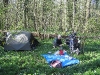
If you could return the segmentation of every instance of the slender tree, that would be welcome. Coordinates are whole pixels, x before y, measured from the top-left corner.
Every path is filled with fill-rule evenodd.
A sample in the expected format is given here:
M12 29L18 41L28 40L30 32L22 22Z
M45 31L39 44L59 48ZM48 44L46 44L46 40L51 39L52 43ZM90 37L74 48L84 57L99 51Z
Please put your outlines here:
M8 9L8 4L9 0L3 0L3 2L5 10L4 9L5 17L5 29L8 29L8 17L7 12L8 14L8 10L7 7Z

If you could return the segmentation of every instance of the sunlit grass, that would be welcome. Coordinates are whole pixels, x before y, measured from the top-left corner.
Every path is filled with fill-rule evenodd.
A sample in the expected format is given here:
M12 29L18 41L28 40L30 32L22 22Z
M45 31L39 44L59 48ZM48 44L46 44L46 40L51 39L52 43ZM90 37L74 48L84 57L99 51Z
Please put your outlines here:
M86 42L84 50L84 55L82 54L78 55L74 54L72 56L80 60L80 63L75 65L70 66L63 68L50 68L50 67L46 62L45 60L41 55L49 52L50 51L53 53L59 49L60 48L55 48L55 50L52 46L52 39L47 40L47 39L40 41L41 45L36 48L35 50L29 51L4 51L3 48L0 47L0 75L25 75L29 74L36 75L99 75L100 73L100 51L98 45L99 44L100 46L100 42L98 40L92 41L91 40L87 41ZM70 56L69 51L66 45L65 44L64 48L68 53Z

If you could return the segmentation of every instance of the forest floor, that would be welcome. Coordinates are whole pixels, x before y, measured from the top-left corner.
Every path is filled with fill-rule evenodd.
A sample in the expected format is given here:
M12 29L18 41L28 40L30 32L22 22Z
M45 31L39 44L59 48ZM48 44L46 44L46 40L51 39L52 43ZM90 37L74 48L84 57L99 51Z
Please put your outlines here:
M50 67L46 62L46 60L40 55L48 53L49 51L53 53L58 50L60 49L58 48L53 48L52 45L52 39L46 39L44 40L39 40L41 44L41 45L36 48L35 50L29 51L4 51L4 50L1 46L0 49L0 75L100 75L100 49L99 51L100 47L99 48L100 44L100 41L96 40L95 39L95 43L93 40L87 40L84 47L84 54L76 55L77 54L70 55L68 47L65 45L64 44L64 48L68 53L69 55L74 57L78 59L79 59L80 63L75 65L69 66L62 68L50 68Z

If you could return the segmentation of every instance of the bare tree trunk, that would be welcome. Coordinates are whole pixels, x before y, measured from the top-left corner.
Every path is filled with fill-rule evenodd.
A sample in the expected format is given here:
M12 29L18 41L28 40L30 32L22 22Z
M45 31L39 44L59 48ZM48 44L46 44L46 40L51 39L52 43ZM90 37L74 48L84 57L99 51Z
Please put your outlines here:
M68 29L72 29L73 25L72 27L72 16L73 18L72 9L72 5L71 1L68 0L67 3L68 10L67 8L68 16L68 25L69 25Z
M43 31L44 29L44 10L45 4L45 0L43 0L43 3L42 8L43 6L42 11L42 22L41 23Z
M87 0L86 7L86 21L87 23L89 16L90 18L90 6L91 0Z
M62 18L63 20L62 15L63 11L62 6L62 0L61 1L59 12L59 16L60 14L59 19L59 23L60 21L59 26L59 30L62 31L63 31L62 22Z
M27 7L28 3L28 0L25 0L24 5L24 27L27 28L27 19L28 9L28 5Z
M74 30L75 29L74 24L75 20L74 22L75 18L75 0L73 0L73 18L72 29Z
M84 31L87 32L88 32L87 27L88 29L88 20L90 17L90 6L91 0L87 0L86 3L86 11L85 22Z
M46 10L47 12L46 7L47 7L46 4L46 0L43 0L43 4L42 17L42 28L44 32L46 29Z
M34 9L33 12L34 10L33 14L34 12L33 16L34 26L35 32L36 30L36 9L35 11L36 7L36 1L34 0Z
M8 16L7 15L8 9L7 9L4 11L5 15L5 24L4 29L7 29L8 31ZM9 0L3 0L4 7L7 8L8 6L8 4Z

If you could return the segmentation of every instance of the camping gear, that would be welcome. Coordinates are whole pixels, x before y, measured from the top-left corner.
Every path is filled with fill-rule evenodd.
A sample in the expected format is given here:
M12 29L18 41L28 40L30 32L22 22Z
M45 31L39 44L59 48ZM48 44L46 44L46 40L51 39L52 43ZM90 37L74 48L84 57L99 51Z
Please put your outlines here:
M74 32L70 34L66 39L66 43L69 47L71 53L76 53L78 55L80 52L80 47L81 43L79 37L77 37L76 32L75 34Z
M62 49L61 49L57 51L53 54L56 55L63 55L68 53L64 50Z
M55 60L50 62L50 66L56 68L61 68L62 66L60 61L59 60Z
M52 67L56 66L55 67L60 64L61 64L61 67L65 67L70 66L76 64L80 63L79 62L79 60L66 54L62 55L48 54L43 54L42 56L46 59L47 63L51 66L51 62L54 61L61 61L59 62L55 62L57 63L52 66Z
M34 37L33 39L34 35L33 37L32 33L25 31L19 31L14 33L8 32L7 33L6 42L4 46L4 50L32 50L33 43L36 43L32 41L34 41ZM39 43L38 40L37 42ZM35 38L35 40L36 40L36 39Z
M59 50L59 54L62 55L64 54L64 51L63 50Z

